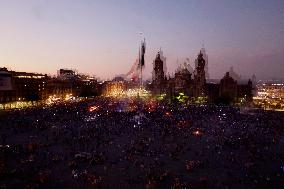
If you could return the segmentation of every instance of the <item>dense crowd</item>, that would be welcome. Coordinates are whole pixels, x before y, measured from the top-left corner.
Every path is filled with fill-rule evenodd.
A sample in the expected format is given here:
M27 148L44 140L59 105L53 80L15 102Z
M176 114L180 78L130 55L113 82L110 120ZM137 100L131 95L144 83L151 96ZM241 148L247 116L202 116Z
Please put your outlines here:
M187 189L212 188L283 188L284 184L284 113L264 111L249 111L243 112L237 108L226 106L204 105L192 105L172 104L150 101L117 100L101 98L86 101L5 112L0 113L0 188L145 188L149 189L160 188Z

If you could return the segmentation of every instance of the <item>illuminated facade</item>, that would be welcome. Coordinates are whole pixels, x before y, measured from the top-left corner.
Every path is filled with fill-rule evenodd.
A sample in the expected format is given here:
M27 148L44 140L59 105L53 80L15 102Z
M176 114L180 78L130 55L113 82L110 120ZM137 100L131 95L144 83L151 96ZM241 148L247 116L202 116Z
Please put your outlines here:
M61 98L66 96L66 94L72 94L72 83L68 81L64 80L60 80L56 78L52 78L47 82L48 94L53 96L54 95Z
M102 95L107 97L124 98L135 98L139 96L140 97L145 98L150 96L150 92L143 87L141 87L136 83L134 83L128 82L124 80L123 81L114 79L115 80L104 82L102 89Z
M108 81L103 84L102 94L105 96L111 96L115 97L120 96L123 94L124 90L126 90L126 86L124 81Z
M265 83L259 84L256 86L257 90L256 92L257 94L253 99L255 105L259 107L266 109L270 110L268 109L280 110L284 111L284 84L282 83L276 82L274 83Z

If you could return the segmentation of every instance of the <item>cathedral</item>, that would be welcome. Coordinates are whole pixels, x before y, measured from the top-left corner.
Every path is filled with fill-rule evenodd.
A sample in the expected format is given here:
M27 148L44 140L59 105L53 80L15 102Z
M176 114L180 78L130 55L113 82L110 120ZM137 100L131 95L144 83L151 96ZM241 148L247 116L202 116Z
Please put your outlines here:
M239 99L244 99L247 101L252 101L252 82L249 80L247 84L238 84L237 80L232 77L228 71L219 83L207 83L206 80L209 76L208 71L208 56L203 54L205 51L203 48L199 53L195 61L195 67L193 72L190 72L190 65L184 62L184 65L180 65L173 76L166 77L164 69L166 65L165 64L161 57L161 52L159 51L153 63L153 75L152 82L150 88L153 94L159 95L166 94L171 98L173 98L179 94L183 94L187 96L192 99L197 99L202 98L207 99L207 103L223 103L227 104L232 103L238 103Z

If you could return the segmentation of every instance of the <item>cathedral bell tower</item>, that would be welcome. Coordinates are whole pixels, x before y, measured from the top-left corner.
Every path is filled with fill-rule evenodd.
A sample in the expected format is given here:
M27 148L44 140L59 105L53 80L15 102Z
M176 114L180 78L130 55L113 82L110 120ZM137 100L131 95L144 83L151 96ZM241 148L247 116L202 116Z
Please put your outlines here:
M156 93L162 93L164 86L165 82L164 65L164 64L160 56L160 52L159 51L153 63L153 82Z
M200 52L199 55L198 55L196 67L194 73L194 97L206 96L205 95L205 86L206 82L205 65L205 61L203 57L203 55L200 50Z

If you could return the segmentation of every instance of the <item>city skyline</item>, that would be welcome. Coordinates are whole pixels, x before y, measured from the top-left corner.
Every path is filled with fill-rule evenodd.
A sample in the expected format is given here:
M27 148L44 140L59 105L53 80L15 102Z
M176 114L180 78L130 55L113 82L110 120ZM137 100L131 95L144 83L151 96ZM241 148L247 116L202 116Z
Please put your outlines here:
M284 39L284 0L87 0L0 0L0 188L98 188L102 189L113 188L131 189L136 188L169 188L173 189L238 188L283 188L284 182Z
M95 75L103 79L111 78L119 74L124 74L128 72L138 55L139 42L145 37L147 43L145 77L151 79L152 64L157 52L161 47L167 60L167 69L171 74L178 67L177 62L182 64L186 58L190 59L191 66L194 67L194 60L204 43L209 59L209 73L211 78L219 79L233 66L236 72L245 77L251 77L253 73L260 79L279 78L283 77L284 40L282 36L284 29L284 15L281 11L284 7L284 3L276 0L272 2L264 1L240 1L236 2L220 1L180 1L176 2L168 1L121 1L119 8L114 1L92 1L88 0L82 1L0 1L0 24L1 33L0 58L1 66L5 66L11 69L21 71L31 71L55 75L60 68L69 68L76 69L80 72Z

